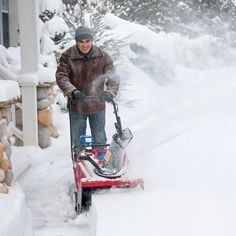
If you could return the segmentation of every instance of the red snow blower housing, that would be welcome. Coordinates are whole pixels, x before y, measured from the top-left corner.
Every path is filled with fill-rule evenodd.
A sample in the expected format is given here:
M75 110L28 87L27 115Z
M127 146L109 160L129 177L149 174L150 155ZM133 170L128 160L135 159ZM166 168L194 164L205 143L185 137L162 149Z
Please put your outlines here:
M142 178L134 179L130 179L127 172L128 160L125 150L127 146L133 137L131 131L127 128L123 130L122 127L120 118L118 115L118 105L112 100L111 102L113 106L116 119L115 127L117 132L113 135L111 144L94 144L94 140L92 136L86 135L82 135L80 138L80 142L84 148L78 155L73 155L72 146L71 149L75 184L74 191L74 200L73 198L76 213L79 214L84 211L88 211L92 203L92 193L100 189L107 189L112 187L123 188L129 188L139 186L144 187L144 182ZM85 97L89 99L95 99L100 97Z

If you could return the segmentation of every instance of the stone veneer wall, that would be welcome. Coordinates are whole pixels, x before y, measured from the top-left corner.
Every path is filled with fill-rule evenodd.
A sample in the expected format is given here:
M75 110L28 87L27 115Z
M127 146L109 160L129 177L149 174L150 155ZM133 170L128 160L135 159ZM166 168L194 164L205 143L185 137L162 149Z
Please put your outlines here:
M54 126L53 121L53 111L51 105L55 103L55 98L53 90L54 83L50 84L43 84L38 86L37 89L37 99L38 99L37 103L38 111L38 131L39 145L41 148L45 148L51 145L51 137L56 138L59 136L57 128Z
M59 136L57 128L53 125L53 111L51 105L54 104L55 98L53 90L54 83L47 83L43 84L39 84L37 87L37 97L38 119L38 138L39 146L42 148L46 148L50 146L51 142L51 137L56 138ZM22 129L22 111L19 107L16 110L16 126L20 129Z
M8 193L8 188L11 184L13 179L13 175L11 161L12 148L11 147L15 142L15 138L14 138L12 129L10 125L12 120L11 106L17 101L13 100L10 100L12 101L4 102L0 102L0 193Z

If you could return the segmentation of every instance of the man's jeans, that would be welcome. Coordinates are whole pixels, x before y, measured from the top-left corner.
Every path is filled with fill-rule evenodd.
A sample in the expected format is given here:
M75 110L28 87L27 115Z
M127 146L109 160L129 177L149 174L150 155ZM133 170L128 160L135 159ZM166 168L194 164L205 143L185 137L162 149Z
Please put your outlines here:
M81 147L80 140L80 136L86 134L87 123L87 119L88 119L90 127L92 137L93 137L96 144L106 144L107 141L105 129L105 110L101 111L91 115L87 115L77 112L71 112L69 113L70 117L71 130L72 134L72 150L74 154L78 154L83 148Z

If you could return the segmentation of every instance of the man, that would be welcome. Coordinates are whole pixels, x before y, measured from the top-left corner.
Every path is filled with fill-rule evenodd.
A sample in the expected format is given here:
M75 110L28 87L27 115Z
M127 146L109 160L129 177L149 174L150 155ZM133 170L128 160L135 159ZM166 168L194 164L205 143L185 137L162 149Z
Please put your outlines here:
M116 73L111 59L109 55L101 49L93 44L93 33L91 29L82 26L75 30L75 38L76 44L64 52L61 56L60 61L56 73L56 80L58 85L62 91L68 98L68 104L72 135L72 146L73 154L78 154L81 149L80 141L80 135L86 134L86 121L88 119L92 136L97 144L106 144L107 140L105 130L105 102L110 102L117 94L119 86L119 78ZM87 96L94 97L92 99Z

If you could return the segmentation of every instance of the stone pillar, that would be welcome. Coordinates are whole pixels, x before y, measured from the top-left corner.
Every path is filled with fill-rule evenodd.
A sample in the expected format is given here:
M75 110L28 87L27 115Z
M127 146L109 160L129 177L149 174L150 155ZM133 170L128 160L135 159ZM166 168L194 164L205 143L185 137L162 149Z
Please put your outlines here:
M13 175L11 161L12 148L10 147L15 144L15 139L13 135L12 124L11 126L12 120L11 107L16 101L14 99L4 102L0 101L0 193L6 193L8 192L8 188L11 184L13 179Z
M19 81L22 91L22 96L23 128L23 141L24 145L38 145L38 138L37 115L37 97L36 88L38 81L37 73L39 65L39 48L38 25L38 8L36 0L18 0L19 14L20 35L21 55L21 74L19 77Z
M38 113L38 122L39 120L38 127L38 135L39 139L38 142L40 147L42 148L46 148L50 146L51 142L51 137L56 138L59 136L57 128L54 126L53 121L53 111L51 105L55 103L55 99L53 91L53 83L49 84L50 83L44 84L39 84L37 88L37 95L38 103L37 101Z

